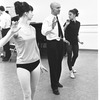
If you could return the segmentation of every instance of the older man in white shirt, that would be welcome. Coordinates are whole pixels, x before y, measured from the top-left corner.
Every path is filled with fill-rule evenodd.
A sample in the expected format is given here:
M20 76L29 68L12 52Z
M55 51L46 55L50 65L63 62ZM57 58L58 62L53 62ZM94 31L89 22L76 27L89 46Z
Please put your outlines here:
M2 6L0 6L0 27L2 35L3 38L5 35L6 35L10 28L11 24L11 16L5 12L5 8ZM11 55L10 46L9 47L9 42L5 45L4 45L3 49L5 53L5 57L3 57L3 61L8 61Z
M52 2L50 6L51 10L51 14L43 21L42 29L42 33L45 37L46 35L47 41L47 49L48 59L50 71L51 87L53 91L54 94L58 95L60 94L58 88L59 87L63 87L59 82L60 77L61 73L61 69L63 54L63 39L64 41L63 37L64 39L63 25L62 25L60 20L58 16L59 12L60 14L60 9L61 7L59 3L53 2L53 4Z

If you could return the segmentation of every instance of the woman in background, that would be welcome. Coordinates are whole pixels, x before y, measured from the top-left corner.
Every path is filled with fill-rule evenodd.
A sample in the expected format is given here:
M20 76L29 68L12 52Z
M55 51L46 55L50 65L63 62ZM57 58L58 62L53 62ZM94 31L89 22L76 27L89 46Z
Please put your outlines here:
M75 78L74 72L75 73L77 71L73 69L75 62L78 56L79 48L78 42L82 44L84 43L82 41L81 43L78 37L79 34L78 34L80 26L80 22L76 20L76 16L77 18L79 14L77 9L71 9L73 10L69 10L69 20L66 21L64 25L65 36L66 40L68 40L70 43L70 45L67 45L67 49L66 47L68 56L67 59L67 61L70 72L70 76L71 78Z
M33 15L33 10L32 5L31 7L28 3L24 2L21 2L17 1L14 3L15 9L16 14L20 17L19 18L18 22L13 25L12 26L11 28L5 37L0 40L0 47L2 46L13 37L14 37L15 45L17 53L17 62L16 60L17 71L18 77L23 91L24 99L25 100L33 100L34 96L34 95L39 78L40 74L40 55L38 47L36 41L36 33L35 28L30 25L29 26L29 21L32 19ZM42 67L42 68L46 69L43 67Z

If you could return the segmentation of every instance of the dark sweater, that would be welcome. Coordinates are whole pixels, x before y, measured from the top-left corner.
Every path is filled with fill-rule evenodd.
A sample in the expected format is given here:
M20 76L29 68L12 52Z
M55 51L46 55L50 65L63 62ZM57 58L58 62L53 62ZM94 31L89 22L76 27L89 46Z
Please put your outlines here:
M78 34L80 26L80 22L79 21L73 22L75 21L70 21L70 24L66 27L65 32L65 36L66 40L68 40L72 46L73 45L78 44Z

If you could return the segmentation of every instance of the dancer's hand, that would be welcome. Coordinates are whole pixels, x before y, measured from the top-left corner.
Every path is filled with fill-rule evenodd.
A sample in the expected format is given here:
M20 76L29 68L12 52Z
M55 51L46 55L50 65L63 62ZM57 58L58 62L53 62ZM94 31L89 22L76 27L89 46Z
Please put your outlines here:
M20 30L21 28L22 27L18 27L18 22L13 22L11 26L11 30L12 34L14 34Z
M66 21L66 22L67 27L70 23L70 20L68 18Z
M68 19L67 19L64 25L64 31L69 24L70 24L70 20Z
M41 64L40 68L42 73L44 72L42 71L48 72L48 70Z
M78 42L83 45L85 43L83 42Z

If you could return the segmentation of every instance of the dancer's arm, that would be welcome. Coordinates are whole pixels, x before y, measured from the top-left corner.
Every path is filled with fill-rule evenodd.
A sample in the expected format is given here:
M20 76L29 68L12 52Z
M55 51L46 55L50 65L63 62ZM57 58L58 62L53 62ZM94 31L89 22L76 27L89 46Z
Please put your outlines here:
M14 34L20 30L21 29L17 27L17 23L16 23L12 25L10 30L8 32L6 36L5 36L1 39L0 40L0 47L4 46L14 35Z

